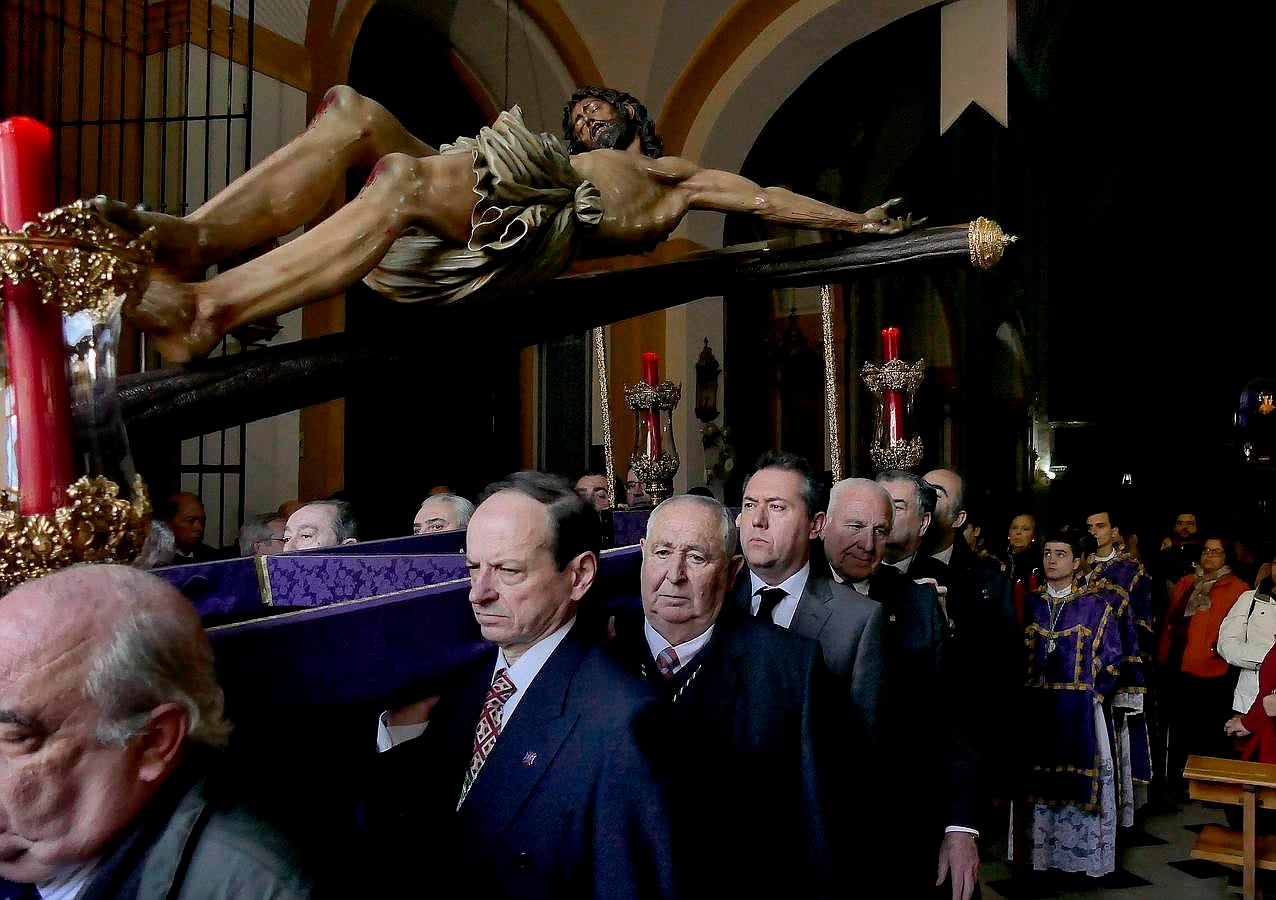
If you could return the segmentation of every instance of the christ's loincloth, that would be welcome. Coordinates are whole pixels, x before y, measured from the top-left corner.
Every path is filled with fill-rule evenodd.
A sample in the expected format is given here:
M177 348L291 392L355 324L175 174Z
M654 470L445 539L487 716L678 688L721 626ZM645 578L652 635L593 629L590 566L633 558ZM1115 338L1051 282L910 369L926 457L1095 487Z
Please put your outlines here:
M409 229L393 243L376 268L363 279L371 288L399 302L430 300L448 304L484 289L503 293L552 278L565 269L578 252L581 229L595 227L603 217L602 198L597 188L574 172L567 149L557 136L531 133L524 124L518 106L500 114L493 126L482 128L476 138L463 137L441 148L441 153L472 153L478 200L472 215L468 245L461 247L414 228Z

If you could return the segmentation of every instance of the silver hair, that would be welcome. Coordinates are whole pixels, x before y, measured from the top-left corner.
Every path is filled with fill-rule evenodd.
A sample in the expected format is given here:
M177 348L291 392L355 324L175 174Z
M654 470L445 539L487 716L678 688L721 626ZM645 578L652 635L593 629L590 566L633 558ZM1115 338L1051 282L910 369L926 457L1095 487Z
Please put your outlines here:
M459 495L450 493L441 493L427 497L422 503L421 508L432 501L444 501L449 502L457 513L459 528L466 528L476 506L469 500Z
M159 519L152 518L143 546L133 564L138 569L151 569L171 564L175 554L175 536L166 523Z
M848 489L858 488L879 494L883 500L887 509L887 527L892 527L894 516L894 500L887 490L875 480L857 477L842 479L833 485L830 491L828 511L831 517L841 495Z
M197 619L154 609L139 609L124 616L105 649L92 664L85 680L84 695L99 708L96 736L101 743L122 748L144 730L152 709L171 701L183 706L189 717L188 738L195 743L215 747L225 746L232 726L224 717L224 696L214 674L212 652L206 636Z
M277 521L286 522L286 518L275 512L271 512L253 516L244 522L240 529L238 537L238 544L240 556L254 556L254 545L258 542L271 540L275 536L269 526L271 522Z
M720 522L719 535L723 552L728 558L735 554L738 539L736 525L730 512L718 499L692 494L681 494L666 499L655 507L648 518L646 528L646 536L649 541L651 537L651 524L662 510L674 503L691 503L712 511L718 515Z

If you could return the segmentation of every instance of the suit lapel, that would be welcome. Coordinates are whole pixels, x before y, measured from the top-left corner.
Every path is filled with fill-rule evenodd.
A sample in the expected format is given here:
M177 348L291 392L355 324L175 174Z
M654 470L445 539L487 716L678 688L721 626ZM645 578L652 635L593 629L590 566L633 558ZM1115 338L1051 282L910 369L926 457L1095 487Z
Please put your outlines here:
M812 638L817 638L822 631L832 612L830 604L832 593L828 584L812 575L808 577L804 590L800 598L790 628L796 633Z
M516 817L570 734L579 717L578 713L566 710L566 698L572 679L589 649L572 634L566 637L542 668L501 733L461 810L466 827L487 835L501 834Z
M727 605L734 606L737 611L744 616L752 616L752 581L748 565L742 567L733 587L731 594L727 601Z
M730 612L723 610L710 641L698 656L704 655L703 662L692 661L692 665L701 665L704 670L695 674L698 683L690 686L687 698L674 701L680 706L685 703L687 708L697 710L693 715L707 725L722 717L732 707L739 675L738 670L746 649L739 639L738 630L749 625L746 620L730 621Z

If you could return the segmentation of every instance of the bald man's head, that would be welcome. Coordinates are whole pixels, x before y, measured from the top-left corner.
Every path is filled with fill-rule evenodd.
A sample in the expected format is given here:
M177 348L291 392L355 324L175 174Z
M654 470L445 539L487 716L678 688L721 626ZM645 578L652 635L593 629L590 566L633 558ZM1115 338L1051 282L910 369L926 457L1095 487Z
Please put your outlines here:
M211 650L195 610L172 586L152 575L123 565L85 565L65 569L21 585L0 599L0 853L0 877L18 881L39 881L52 869L89 861L130 826L184 757L188 741L222 744L229 729L222 716L222 695L213 675Z

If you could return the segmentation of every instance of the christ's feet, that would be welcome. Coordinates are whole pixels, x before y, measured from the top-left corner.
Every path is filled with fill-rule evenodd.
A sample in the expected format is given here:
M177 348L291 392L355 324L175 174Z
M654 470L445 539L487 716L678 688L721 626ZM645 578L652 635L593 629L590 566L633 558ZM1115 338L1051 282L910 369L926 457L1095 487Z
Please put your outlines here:
M155 228L157 266L168 270L185 273L200 273L214 261L208 259L200 227L180 217L133 207L103 195L99 195L86 202L104 219L131 234L140 235L149 228Z
M180 364L204 357L220 342L224 333L208 312L211 304L200 300L199 285L182 282L161 276L152 279L140 300L126 311L127 318L147 335L148 340L159 350L167 362Z

